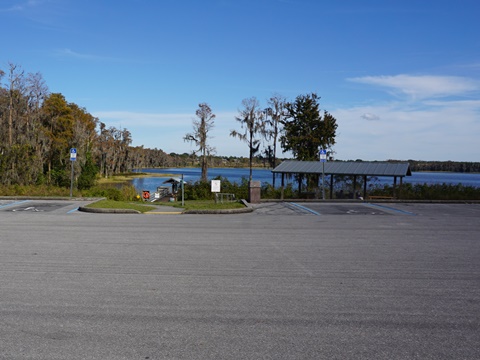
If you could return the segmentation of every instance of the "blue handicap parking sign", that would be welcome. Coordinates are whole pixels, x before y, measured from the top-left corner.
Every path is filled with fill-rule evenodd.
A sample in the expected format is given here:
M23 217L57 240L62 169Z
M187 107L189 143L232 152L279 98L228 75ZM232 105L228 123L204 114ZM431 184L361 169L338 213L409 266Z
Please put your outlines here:
M322 162L326 162L327 156L327 151L325 149L321 149L320 152L320 161Z

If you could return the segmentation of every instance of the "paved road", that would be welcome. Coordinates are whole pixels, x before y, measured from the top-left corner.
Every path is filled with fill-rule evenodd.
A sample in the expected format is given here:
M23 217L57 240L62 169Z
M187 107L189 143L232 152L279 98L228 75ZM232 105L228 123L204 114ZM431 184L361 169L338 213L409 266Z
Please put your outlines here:
M28 210L1 200L0 205L0 359L426 359L479 359L480 353L480 205L382 204L383 208L361 204L344 205L334 204L265 204L253 213L233 215L122 215L81 213L74 210L80 204L67 202L62 206L36 206L40 211Z

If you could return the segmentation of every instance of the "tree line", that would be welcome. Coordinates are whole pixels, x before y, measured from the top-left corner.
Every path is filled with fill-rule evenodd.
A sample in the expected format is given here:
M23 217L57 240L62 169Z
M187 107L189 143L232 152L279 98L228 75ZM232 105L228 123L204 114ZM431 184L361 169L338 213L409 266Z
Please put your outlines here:
M428 161L408 160L412 171L420 171L443 172L448 172L471 173L480 173L480 162L465 162L443 161Z
M387 162L397 163L400 162L408 162L410 166L410 170L413 172L446 172L469 173L480 173L480 162L469 162L447 161L435 161L413 160L412 159L406 160L397 160L391 159L386 161ZM357 159L355 160L347 160L350 161L362 162L362 159Z
M78 156L74 164L79 189L91 187L98 174L106 177L144 167L159 167L172 166L178 162L179 155L170 156L160 149L149 149L142 146L132 147L132 134L127 129L108 126L92 115L84 108L72 102L68 102L61 93L50 93L47 84L40 73L27 73L18 65L9 62L7 70L0 69L0 185L41 185L68 186L70 182L70 163L69 152L70 148L77 148Z
M332 147L335 143L337 124L336 119L326 111L321 111L319 102L320 98L316 93L312 93L298 96L292 101L288 101L283 95L276 94L267 100L267 107L262 107L257 97L245 98L242 103L235 118L241 129L232 129L229 135L244 142L248 147L250 173L249 180L252 180L252 169L257 158L262 157L272 167L277 166L277 144L279 143L284 152L291 152L297 160L306 161L319 160L319 148L325 149L332 154ZM201 181L207 181L208 162L215 150L209 142L209 132L214 126L215 115L209 105L202 102L196 112L197 117L193 122L193 132L185 134L184 140L194 143L198 148L194 153L201 153ZM315 176L311 175L308 180L313 184L316 180ZM263 151L260 150L263 145Z
M196 131L186 135L185 140L194 142L199 146L200 156L195 152L191 154L166 153L160 149L151 149L140 146L132 147L132 135L128 129L108 126L79 105L69 101L60 93L51 93L45 81L40 73L27 73L17 64L9 63L5 70L0 69L0 185L37 185L70 186L70 163L69 152L72 147L77 149L77 160L73 163L78 189L88 188L93 185L97 176L110 177L116 174L130 172L136 169L154 167L180 167L201 165L205 172L208 166L242 167L249 166L274 166L276 162L276 143L279 134L278 127L280 123L285 123L289 111L288 104L282 96L276 96L269 99L269 106L263 109L255 98L243 100L244 109L240 111L237 120L247 128L254 123L255 130L250 135L249 158L215 156L215 148L208 144L206 135L212 127L209 123L216 117L207 104L201 104L196 114L199 120L194 123ZM268 144L263 152L259 151L260 146L259 133L266 141L274 139L273 147ZM280 138L288 149L291 141ZM309 95L303 100L308 100L313 95ZM294 112L294 104L289 110ZM235 136L235 130L230 135Z
M224 157L215 155L215 149L210 143L208 134L214 125L215 115L207 103L200 103L193 124L193 131L185 135L184 140L195 143L197 150L190 154L165 153L162 149L151 149L132 145L132 135L128 129L109 126L92 115L84 108L66 99L61 93L51 93L41 73L27 73L18 65L10 62L5 70L0 69L0 185L39 185L70 186L70 165L69 148L77 148L78 156L74 164L78 189L88 188L93 185L97 176L107 177L143 168L201 166L202 178L206 180L208 167L274 167L278 165L277 148L290 152L296 160L319 160L318 148L323 148L333 153L332 148L335 143L337 121L329 112L320 109L319 96L313 93L298 96L290 101L277 93L267 100L264 107L256 97L243 99L236 118L240 129L232 129L229 134L247 145L248 157ZM432 162L410 161L413 171L441 171L480 172L480 163Z
M80 190L91 187L98 176L110 177L116 174L130 172L136 169L155 167L177 167L201 165L206 174L207 166L241 167L250 166L274 166L276 162L275 153L269 145L263 153L259 152L259 139L256 138L259 132L266 139L274 137L277 141L278 132L272 129L285 119L288 111L285 100L281 97L272 98L269 103L273 106L262 110L255 98L243 103L246 107L254 106L241 112L239 118L242 125L261 123L252 134L249 158L215 156L215 149L207 143L207 138L200 136L202 132L206 133L212 128L209 124L215 117L208 105L201 104L196 114L199 120L195 125L198 131L186 135L184 140L193 141L199 146L200 154L167 154L163 150L132 146L132 135L128 129L108 126L79 105L69 101L60 93L51 93L45 81L40 73L27 73L17 64L9 63L5 70L0 69L0 185L48 185L69 187L70 181L70 163L69 152L72 147L77 149L77 160L73 163L77 186ZM271 129L266 129L266 124L272 124Z

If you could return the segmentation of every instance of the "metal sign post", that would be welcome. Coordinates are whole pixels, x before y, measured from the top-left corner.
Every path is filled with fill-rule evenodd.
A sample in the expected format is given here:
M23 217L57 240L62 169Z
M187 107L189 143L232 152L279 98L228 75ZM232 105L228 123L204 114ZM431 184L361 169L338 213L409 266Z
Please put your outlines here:
M75 148L71 148L70 151L71 170L71 179L70 194L70 198L72 198L73 194L73 188L74 170L74 161L76 161L77 153L77 149Z
M181 179L182 195L182 207L184 207L185 202L184 198L185 194L184 189L184 174L182 174Z
M322 199L325 200L325 164L327 157L327 153L325 149L321 149L320 152L320 162L322 162Z

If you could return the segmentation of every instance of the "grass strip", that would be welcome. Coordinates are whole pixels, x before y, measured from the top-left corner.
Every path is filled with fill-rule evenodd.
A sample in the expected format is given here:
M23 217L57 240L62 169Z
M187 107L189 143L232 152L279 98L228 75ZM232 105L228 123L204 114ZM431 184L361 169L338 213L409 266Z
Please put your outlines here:
M155 203L155 205L167 206L171 206L175 208L180 208L186 210L222 210L241 209L246 207L242 202L232 202L216 203L212 200L191 200L185 202L183 207L181 202ZM125 201L102 200L97 202L87 205L88 208L113 209L132 209L143 213L157 209L157 206L146 205L142 203Z
M146 205L139 203L123 201L105 200L100 200L100 201L87 205L86 207L90 208L113 209L129 209L136 210L143 213L156 209L155 206Z

